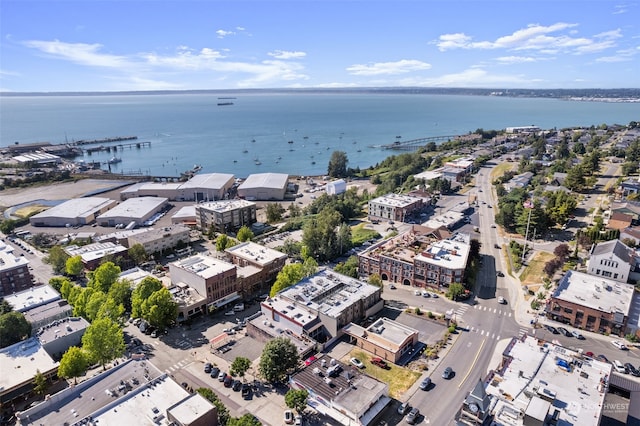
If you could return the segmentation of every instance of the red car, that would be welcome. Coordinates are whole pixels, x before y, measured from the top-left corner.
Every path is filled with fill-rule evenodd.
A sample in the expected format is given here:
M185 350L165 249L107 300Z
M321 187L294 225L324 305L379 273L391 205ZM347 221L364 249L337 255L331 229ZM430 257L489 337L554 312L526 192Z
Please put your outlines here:
M594 353L590 351L589 351L585 353L585 356L587 356L591 358L594 358Z
M384 369L385 369L389 368L386 362L382 359L378 357L374 357L371 361L372 364Z

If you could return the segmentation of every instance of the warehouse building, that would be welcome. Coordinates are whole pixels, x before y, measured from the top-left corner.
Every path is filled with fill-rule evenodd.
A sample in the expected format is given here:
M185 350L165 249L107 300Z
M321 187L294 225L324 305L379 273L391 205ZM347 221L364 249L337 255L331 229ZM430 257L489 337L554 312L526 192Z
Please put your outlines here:
M197 225L201 230L206 231L212 228L218 232L226 232L236 230L245 225L250 226L257 221L256 216L256 204L250 201L242 200L225 200L216 202L201 203L196 206L196 217Z
M287 187L289 175L276 173L263 173L259 174L251 174L238 188L238 196L246 200L261 200L265 201L272 200L283 200Z
M30 224L34 226L53 227L59 227L89 224L95 220L97 216L105 213L117 204L117 202L108 198L98 197L87 197L83 198L71 199L40 213L30 217Z
M138 197L164 197L172 201L211 201L223 199L227 196L229 190L233 187L235 180L235 176L231 174L213 173L208 174L199 174L194 176L186 182L146 182L133 185L121 192L119 197L123 200Z
M111 227L119 225L127 225L133 221L137 226L141 226L147 221L155 215L168 208L168 199L163 197L140 197L126 200L111 210L97 217L98 225Z

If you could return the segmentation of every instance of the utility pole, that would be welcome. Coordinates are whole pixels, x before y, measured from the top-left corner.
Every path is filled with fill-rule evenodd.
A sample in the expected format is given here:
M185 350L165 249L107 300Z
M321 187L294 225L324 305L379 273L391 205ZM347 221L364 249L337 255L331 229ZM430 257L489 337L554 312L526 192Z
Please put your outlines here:
M530 224L531 214L532 211L534 206L532 200L528 200L523 204L524 208L529 209L526 231L525 237L524 246L522 254L522 258L521 260L523 264L526 253L527 242L529 229Z

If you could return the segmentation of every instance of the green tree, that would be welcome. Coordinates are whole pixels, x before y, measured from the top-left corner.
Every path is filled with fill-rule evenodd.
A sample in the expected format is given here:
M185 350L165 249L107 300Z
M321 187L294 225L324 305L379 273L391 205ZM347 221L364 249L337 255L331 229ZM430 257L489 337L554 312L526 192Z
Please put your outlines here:
M156 278L149 276L143 279L133 291L131 298L132 317L137 318L142 318L144 313L143 304L153 293L163 288L162 282Z
M218 421L221 426L226 426L230 417L229 412L226 406L222 403L218 397L213 391L212 389L203 387L195 390L202 396L209 401L216 407L218 415Z
M31 335L31 324L27 321L22 313L13 311L0 315L0 348L6 347L21 341Z
M446 293L446 297L450 298L451 300L455 300L465 292L465 290L464 286L460 283L455 283L455 282L450 284L447 292Z
M290 389L285 395L285 404L290 408L296 410L299 414L306 408L309 395L307 389Z
M89 286L101 291L107 293L112 285L116 282L121 272L121 268L112 262L106 262L102 264L94 271L90 275L90 281L88 285Z
M372 273L368 278L368 283L375 286L382 288L383 288L383 281L379 274L375 273Z
M74 306L73 313L74 316L80 316L88 319L86 310L92 295L95 291L92 287L88 287L82 288L83 287L74 286L74 289L79 289L77 296L75 296L73 301L69 300L69 302Z
M218 252L222 252L226 249L229 242L229 237L225 234L220 234L216 239L216 249Z
M149 258L143 245L139 243L136 243L128 249L128 254L131 259L138 265L145 262Z
M266 217L268 223L275 223L281 221L285 210L280 203L270 203L266 205Z
M584 187L585 183L585 174L581 165L570 168L567 172L567 175L564 182L564 186L573 191L579 191Z
M86 372L88 365L88 358L86 352L82 349L75 346L70 346L61 358L58 370L58 376L67 379L74 378L74 383L77 383L77 377L81 376Z
M263 424L252 414L248 413L238 418L230 418L225 426L260 426Z
M64 277L61 281L61 285L59 290L60 294L63 299L67 299L71 304L70 295L74 285L72 282L65 278Z
M119 303L111 297L107 295L105 302L99 308L97 312L96 318L102 318L106 317L117 323L122 324L124 317L125 309L123 305Z
M66 274L75 277L77 277L81 275L84 269L84 265L82 261L82 257L79 255L70 257L66 260L65 265L65 270Z
M109 298L113 299L117 305L122 305L127 312L131 312L131 299L132 295L131 282L125 279L120 279L113 284L110 288L108 294Z
M177 305L168 289L164 288L164 287L152 293L142 304L142 317L148 321L152 325L161 329L167 328L169 324L176 319L178 311Z
M243 242L250 241L254 236L254 234L249 227L245 225L240 228L237 233L237 237L239 241Z
M82 338L82 344L88 355L90 360L100 363L105 371L105 364L114 359L123 355L125 347L123 332L119 325L108 318L98 318L87 328Z
M331 156L328 166L328 176L333 177L339 178L347 176L347 170L348 160L346 152L342 151L334 151Z
M299 364L299 355L296 347L288 338L282 337L278 337L267 342L263 349L259 364L259 372L264 379L271 383L283 381L288 373L294 369Z
M48 382L46 377L41 373L39 369L37 369L34 378L34 389L33 387L34 392L38 395L43 395L46 391L48 387Z
M337 272L344 275L349 276L353 278L358 278L358 260L357 256L350 256L345 262L341 262L336 265L334 269Z
M63 277L56 277L58 276L50 278L48 284L52 287L57 291L60 292L61 288L65 281L69 281L67 278Z
M100 291L94 291L90 296L87 302L85 309L85 316L88 321L91 322L96 318L101 307L105 304L107 300L107 296L104 292Z
M278 293L288 287L300 281L304 276L302 264L298 263L285 265L278 274L274 283L271 288L270 292L270 296L273 297Z
M13 307L9 302L4 299L0 300L0 315L2 315L13 311Z
M230 368L231 375L237 375L243 378L245 374L251 366L251 362L248 358L239 356L234 359Z
M55 274L61 275L65 273L66 261L69 257L61 246L56 245L50 248L48 255L42 260L46 263L51 265Z

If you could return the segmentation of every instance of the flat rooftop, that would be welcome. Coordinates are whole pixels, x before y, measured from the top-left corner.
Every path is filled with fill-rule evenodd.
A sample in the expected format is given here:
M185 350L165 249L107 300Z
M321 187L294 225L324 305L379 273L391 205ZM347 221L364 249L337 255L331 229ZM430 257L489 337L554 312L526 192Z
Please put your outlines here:
M171 263L170 266L179 268L197 275L205 279L230 271L236 268L236 266L232 264L209 256L197 255Z
M464 213L457 211L449 211L444 213L430 219L421 225L432 228L438 228L443 226L448 228L454 225L459 222L464 218Z
M87 328L90 324L84 318L78 317L68 317L60 320L56 320L48 325L44 326L39 330L35 331L39 340L43 344L49 343L59 338Z
M373 322L369 327L365 328L359 325L352 323L348 324L344 329L346 333L363 337L377 346L383 348L392 352L396 352L406 341L414 335L419 333L419 331L384 317L382 317Z
M470 247L467 234L456 234L450 238L452 239L441 240L434 243L426 250L420 253L416 258L417 260L449 269L458 270L466 268Z
M3 298L12 305L15 311L24 312L36 307L50 303L57 300L61 299L60 295L54 288L47 284L43 285L31 287L30 289L15 293Z
M569 270L559 282L557 288L552 296L557 299L581 305L604 312L611 313L619 312L628 315L633 297L634 289L634 285L621 283L598 276L590 275L585 273Z
M122 202L112 209L99 216L100 219L127 217L134 219L142 219L151 212L160 208L169 201L168 199L163 197L136 197L134 198L130 198Z
M185 233L189 234L190 230L189 228L183 225L179 224L174 224L166 227L158 228L145 229L145 232L142 232L131 237L137 241L141 243L150 242L170 236L177 235Z
M74 309L65 299L61 299L36 307L25 312L24 315L28 322L32 324L41 322L47 318L52 318L66 312L70 312Z
M234 200L223 200L211 202L206 202L196 205L196 212L199 208L203 208L206 210L219 213L222 213L252 206L255 206L256 204L250 201L239 199Z
M369 203L382 205L400 208L403 207L407 207L422 199L407 195L390 193L379 197L369 201Z
M65 248L65 252L72 257L76 256L80 256L84 262L90 262L94 260L102 258L107 255L116 255L116 254L128 251L128 249L121 245L110 242L105 242L103 243L92 243L87 245L81 246L72 245Z
M30 264L27 258L23 256L17 256L14 252L14 248L10 245L0 242L0 270L8 270L23 266Z
M261 245L253 242L246 242L224 250L228 253L232 255L263 266L267 265L278 259L285 258L288 256L281 252Z
M247 178L237 189L242 190L256 188L267 188L282 189L286 187L288 182L289 176L288 174L274 173L260 173L258 174L250 174Z
M279 293L279 297L293 301L301 305L305 305L311 310L315 310L321 312L329 317L337 317L346 309L362 298L372 295L381 290L379 288L359 280L339 274L331 270L322 270Z
M0 391L9 390L26 382L31 381L38 370L43 373L56 369L58 365L45 350L37 338L33 337L26 340L7 347L0 350Z
M95 212L116 204L116 202L108 198L98 197L84 197L80 198L70 199L33 216L30 218L45 218L54 217L74 219L78 217L90 216L95 213Z
M503 353L509 360L505 366L498 371L486 388L486 392L498 400L494 410L498 424L511 425L523 425L523 421L518 412L540 415L539 410L552 415L555 410L559 411L559 424L586 425L595 425L600 417L612 365L579 355L579 353L557 345L541 341L528 335L523 339L514 339ZM551 402L546 407L539 399Z
M217 189L221 189L233 182L235 178L234 174L214 173L207 174L197 174L181 185L180 189L196 189L200 188Z

